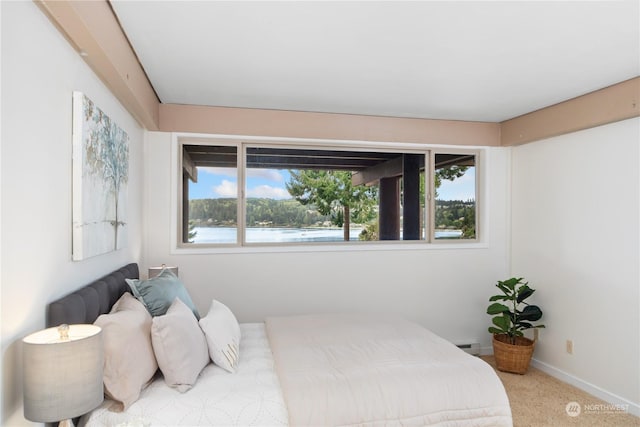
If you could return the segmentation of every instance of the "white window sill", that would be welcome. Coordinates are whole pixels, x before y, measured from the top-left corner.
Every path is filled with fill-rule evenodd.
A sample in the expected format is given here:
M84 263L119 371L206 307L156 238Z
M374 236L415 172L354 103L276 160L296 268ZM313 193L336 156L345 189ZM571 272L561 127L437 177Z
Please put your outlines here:
M191 245L180 247L173 247L171 255L214 254L242 254L265 253L306 253L335 252L404 251L447 250L469 250L488 249L488 244L484 242L469 242L465 243L455 242L421 243L382 242L376 243L355 243L345 244L299 244L291 245L255 244L247 246L232 245L226 246L213 246Z

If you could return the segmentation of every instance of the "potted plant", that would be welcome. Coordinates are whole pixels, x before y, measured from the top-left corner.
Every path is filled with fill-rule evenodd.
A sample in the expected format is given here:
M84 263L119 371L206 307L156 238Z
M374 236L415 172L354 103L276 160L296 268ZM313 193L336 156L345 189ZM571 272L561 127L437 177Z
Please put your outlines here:
M535 341L524 337L523 331L532 328L544 328L544 325L535 325L531 323L539 320L543 313L537 305L530 305L525 302L535 291L521 278L514 277L504 281L499 281L496 285L502 293L493 296L488 300L492 302L487 309L487 314L494 316L492 320L493 326L489 327L488 331L493 334L493 347L497 368L502 371L524 374L527 370L534 350Z

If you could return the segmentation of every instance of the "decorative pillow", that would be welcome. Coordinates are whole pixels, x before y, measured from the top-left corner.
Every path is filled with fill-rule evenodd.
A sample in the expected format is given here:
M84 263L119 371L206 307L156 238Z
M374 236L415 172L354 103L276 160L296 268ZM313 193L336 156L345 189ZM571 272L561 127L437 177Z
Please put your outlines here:
M198 320L200 317L193 303L189 294L180 279L168 269L163 269L158 275L147 280L129 279L125 279L132 291L133 295L143 303L148 309L152 316L157 316L164 315L173 302L176 297L180 298L192 311Z
M205 333L210 359L217 365L230 372L235 372L239 357L239 345L241 337L240 328L236 318L228 307L214 299L207 315L199 321L200 326Z
M110 313L99 316L93 324L102 327L104 348L104 371L103 375L105 394L118 403L118 409L125 410L138 399L141 390L149 384L158 368L151 341L151 331L152 319L144 305L128 293L124 293L120 299L114 305Z
M177 388L181 392L186 392L194 385L201 371L209 362L206 339L191 311L180 299L176 298L165 315L154 317L152 322L151 333L152 344L159 367L163 374L165 382L168 386Z

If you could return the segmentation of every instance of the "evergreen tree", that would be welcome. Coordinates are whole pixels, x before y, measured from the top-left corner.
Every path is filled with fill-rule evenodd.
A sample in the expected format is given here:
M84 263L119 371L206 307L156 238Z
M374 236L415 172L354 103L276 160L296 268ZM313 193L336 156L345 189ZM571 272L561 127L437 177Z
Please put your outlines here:
M351 180L351 172L347 171L317 170L290 170L290 180L286 184L287 190L297 201L304 205L313 205L323 215L329 215L332 223L344 229L344 240L349 241L350 222L364 223L373 218L377 201L377 187L353 186Z

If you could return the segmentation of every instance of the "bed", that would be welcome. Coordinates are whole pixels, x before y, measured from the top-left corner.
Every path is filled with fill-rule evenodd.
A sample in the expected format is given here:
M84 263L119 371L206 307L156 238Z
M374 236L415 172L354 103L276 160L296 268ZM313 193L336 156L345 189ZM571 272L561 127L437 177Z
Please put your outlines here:
M511 412L505 390L492 368L480 359L466 353L417 324L394 316L346 314L269 317L262 323L239 324L241 338L234 374L220 367L224 364L206 363L193 386L183 393L168 386L160 371L122 413L111 399L106 399L97 409L82 417L80 424L87 427L106 426L335 426L429 425L446 426L512 426ZM130 264L48 305L47 326L56 326L62 323L93 323L101 315L109 313L115 303L130 290L125 280L138 278L138 265Z

